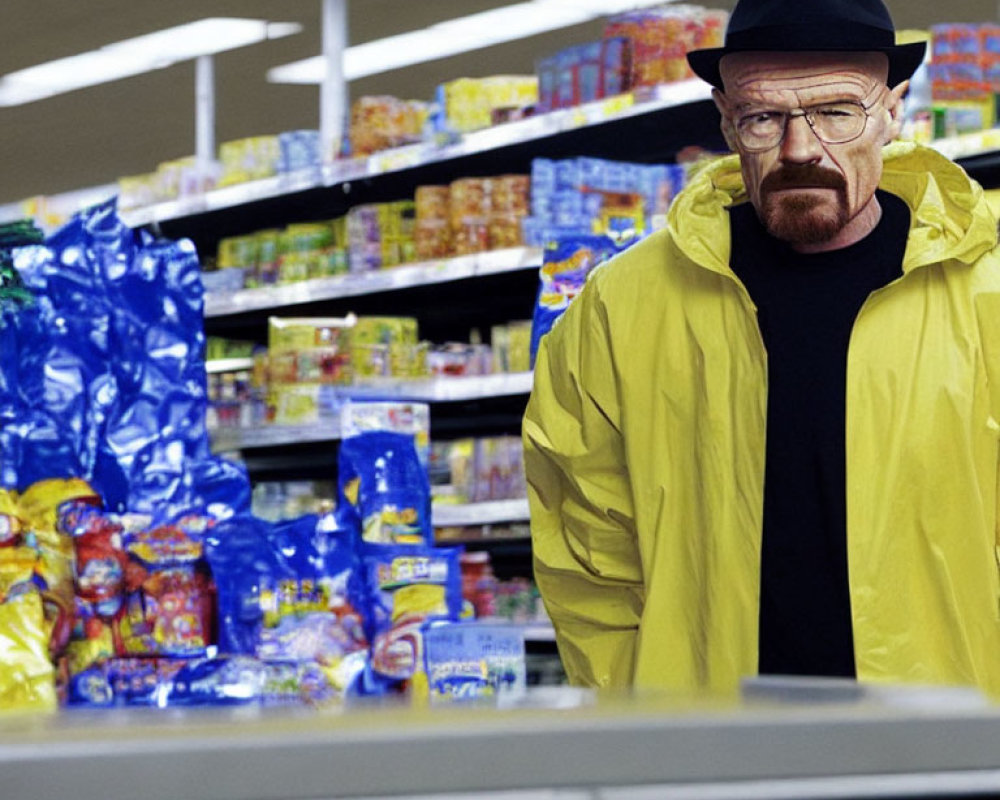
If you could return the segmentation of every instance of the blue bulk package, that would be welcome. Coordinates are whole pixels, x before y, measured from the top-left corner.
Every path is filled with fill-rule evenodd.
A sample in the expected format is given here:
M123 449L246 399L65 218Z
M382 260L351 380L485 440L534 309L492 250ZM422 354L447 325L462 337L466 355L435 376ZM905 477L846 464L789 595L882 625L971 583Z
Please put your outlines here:
M315 666L332 692L349 693L367 661L367 642L363 616L366 599L361 569L352 534L334 527L332 516L309 515L272 524L249 516L218 522L207 535L207 556L217 587L220 649L223 653L253 656L269 663L283 662Z
M172 706L261 705L298 705L304 703L318 703L336 697L322 671L314 664L307 662L268 662L246 656L219 656L211 658L187 661L173 676L163 705Z
M35 300L31 307L18 311L12 331L4 324L3 343L16 349L12 356L5 352L0 390L0 441L5 445L0 472L6 486L14 478L18 489L49 477L80 477L95 487L109 510L153 513L167 520L196 511L221 518L249 510L250 488L245 469L212 455L205 423L207 393L204 363L203 290L197 253L190 240L168 241L129 228L118 218L114 199L79 213L44 243L14 250L14 267Z
M623 249L607 236L581 235L564 235L547 243L543 251L543 265L540 270L540 279L532 323L530 346L530 360L533 367L541 338L549 331L583 287L593 269L613 257Z
M432 542L430 486L426 469L421 461L412 435L385 431L367 431L346 439L341 444L338 457L338 518L345 529L354 530L361 541L385 544L426 544Z
M371 669L375 676L401 688L419 671L423 671L424 655L422 631L425 624L434 621L459 621L463 604L460 567L461 547L434 547L363 544L362 557L370 599L368 636L371 643Z

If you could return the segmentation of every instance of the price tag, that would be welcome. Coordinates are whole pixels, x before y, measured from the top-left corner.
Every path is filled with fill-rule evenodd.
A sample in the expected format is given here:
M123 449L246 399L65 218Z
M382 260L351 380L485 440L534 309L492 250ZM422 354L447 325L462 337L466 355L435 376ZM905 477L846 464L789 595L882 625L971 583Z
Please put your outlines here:
M634 105L634 96L630 93L618 95L605 99L601 105L601 110L603 115L606 119L614 117Z

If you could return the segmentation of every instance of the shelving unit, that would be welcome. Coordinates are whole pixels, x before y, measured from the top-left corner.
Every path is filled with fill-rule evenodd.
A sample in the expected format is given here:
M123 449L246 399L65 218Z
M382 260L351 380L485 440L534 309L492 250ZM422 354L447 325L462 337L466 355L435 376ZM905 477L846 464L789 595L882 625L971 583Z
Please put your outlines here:
M542 264L542 254L539 248L518 247L441 259L433 262L422 262L374 272L338 275L276 286L240 290L235 292L221 292L207 293L205 300L205 317L210 318L255 311L275 310L294 305L386 292L521 270L537 270Z
M494 524L508 522L527 521L529 517L528 503L526 497L517 499L501 500L464 504L435 504L432 511L432 519L435 527L453 526L458 527Z

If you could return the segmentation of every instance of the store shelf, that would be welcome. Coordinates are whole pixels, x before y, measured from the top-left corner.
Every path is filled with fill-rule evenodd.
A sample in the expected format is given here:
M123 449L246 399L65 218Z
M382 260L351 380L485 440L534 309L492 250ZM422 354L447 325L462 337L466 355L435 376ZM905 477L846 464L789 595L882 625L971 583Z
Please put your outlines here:
M343 400L393 400L434 403L477 400L530 393L533 377L531 372L518 373L430 378L417 380L383 379L367 379L366 383L343 388L340 392ZM226 452L247 449L328 441L340 439L340 427L335 419L297 425L271 424L248 428L216 428L210 432L213 452Z
M312 423L301 425L262 425L251 428L220 428L210 431L213 452L229 452L247 449L271 447L338 440L342 434L338 421L330 420L319 423Z
M369 378L345 391L352 399L384 399L434 403L473 400L530 393L534 375L530 372L521 372L406 380Z
M432 522L435 527L458 527L484 525L508 522L525 521L529 519L529 510L527 498L499 500L465 504L437 504L432 507Z
M205 363L206 373L211 374L234 372L249 370L253 368L254 362L252 358L224 358L220 359L208 359Z
M213 190L201 195L123 211L123 219L132 227L164 222L276 198L313 189L336 186L521 144L588 127L648 114L709 99L711 87L699 80L692 79L649 89L642 94L627 94L568 109L564 109L462 135L457 141L441 145L434 142L425 142L379 152L365 158L339 161L317 168Z
M438 709L362 706L324 711L239 708L94 711L0 718L0 756L5 800L48 798L147 800L226 800L451 797L518 800L702 800L996 796L1000 789L1000 710L947 694L885 687L860 690L854 700L821 699L812 703L647 694L626 697L563 687L539 687L501 711L476 705Z
M542 251L537 248L517 247L436 260L363 273L317 278L280 286L258 288L222 293L207 293L205 299L205 317L214 317L279 308L297 304L370 294L527 269L538 269L542 262Z
M555 632L551 623L530 623L524 625L524 634L525 642L536 642L538 643L555 641Z

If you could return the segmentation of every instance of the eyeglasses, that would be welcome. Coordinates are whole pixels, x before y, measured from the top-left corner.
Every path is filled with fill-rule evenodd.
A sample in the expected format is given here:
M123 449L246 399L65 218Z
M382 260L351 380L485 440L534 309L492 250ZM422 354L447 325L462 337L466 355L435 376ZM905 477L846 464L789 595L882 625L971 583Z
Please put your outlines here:
M786 111L770 110L754 111L738 118L735 127L738 139L747 151L766 151L776 146L784 139L789 119L793 117L804 116L812 131L821 141L831 144L842 144L860 137L864 130L869 116L868 111L874 103L866 107L857 101L842 101Z

